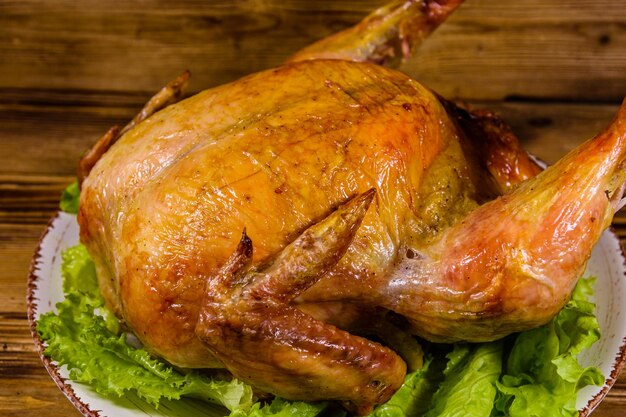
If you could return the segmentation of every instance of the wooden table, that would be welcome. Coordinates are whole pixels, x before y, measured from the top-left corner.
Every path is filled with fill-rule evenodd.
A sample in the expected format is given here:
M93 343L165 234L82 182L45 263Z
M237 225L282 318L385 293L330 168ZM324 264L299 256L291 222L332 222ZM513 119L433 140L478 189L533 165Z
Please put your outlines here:
M48 376L34 351L25 314L26 277L32 255L45 225L56 209L61 190L73 179L75 164L81 153L109 126L127 121L154 91L187 67L195 74L190 88L195 91L274 65L312 40L351 24L385 0L347 1L252 0L232 2L160 1L0 1L0 416L79 416ZM626 92L626 3L622 0L518 0L510 3L497 0L469 0L402 69L447 97L460 98L496 109L506 117L529 150L550 163L601 129L611 118ZM621 378L593 416L626 416L626 378ZM626 241L626 214L620 212L613 223L621 239Z

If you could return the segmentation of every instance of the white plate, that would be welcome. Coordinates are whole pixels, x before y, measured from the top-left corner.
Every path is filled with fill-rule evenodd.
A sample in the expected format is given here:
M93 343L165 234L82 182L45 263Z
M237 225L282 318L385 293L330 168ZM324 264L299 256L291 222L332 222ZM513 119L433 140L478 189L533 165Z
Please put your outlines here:
M103 397L85 385L67 381L67 370L57 366L42 354L44 345L35 330L35 324L40 315L53 310L55 304L63 299L60 265L62 251L78 243L78 227L75 216L59 212L50 222L41 240L32 262L28 285L28 316L34 341L42 361L53 379L68 398L85 416L115 417L154 416L188 417L227 414L219 409L191 400L166 402L157 410L137 398L131 396L117 400ZM587 267L587 274L598 277L595 294L596 312L602 334L602 338L579 358L584 366L598 366L607 379L603 387L586 387L579 394L577 403L581 417L587 416L600 402L614 383L626 360L626 319L623 315L626 298L626 269L624 257L618 238L608 230L603 235L593 252Z

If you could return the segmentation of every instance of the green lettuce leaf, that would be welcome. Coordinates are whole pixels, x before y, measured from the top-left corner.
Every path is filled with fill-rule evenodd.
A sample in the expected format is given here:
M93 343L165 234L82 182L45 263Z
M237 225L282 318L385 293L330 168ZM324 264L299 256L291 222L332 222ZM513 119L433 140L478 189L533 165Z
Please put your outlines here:
M439 361L430 356L426 359L422 368L406 375L404 383L388 402L379 406L371 413L369 417L415 417L422 416L428 409L431 399L443 378Z
M448 356L449 361L444 372L445 379L433 397L430 410L426 413L424 417L488 417L491 413L496 393L495 384L502 371L502 342L492 342L477 345L465 344L457 344Z
M249 411L245 411L240 409L232 412L229 417L314 417L320 415L328 406L328 402L318 402L312 403L300 401L290 401L279 398L275 398L272 402L263 406L259 403L255 403Z
M578 353L592 345L600 336L598 323L594 315L595 307L589 300L593 293L594 279L581 279L566 307L547 325L537 329L511 336L503 341L476 345L456 344L447 356L447 364L442 373L441 358L429 358L421 370L407 375L403 385L389 402L376 408L370 417L502 416L576 416L576 394L579 389L590 384L603 384L603 377L597 368L582 368L577 360ZM506 369L502 369L502 360L506 360ZM433 346L430 350L444 347Z
M250 407L252 400L252 391L249 386L238 381L213 379L198 372L181 374L165 363L150 356L147 351L130 346L126 341L126 334L118 334L117 322L106 308L98 290L94 266L85 248L80 245L66 250L62 257L62 274L64 278L65 300L56 305L57 312L44 314L38 321L37 329L43 340L47 342L45 354L61 365L67 365L72 380L89 384L99 393L109 396L123 396L129 391L156 407L162 399L178 399L184 396L194 397L233 410Z
M92 298L99 298L99 291L95 266L88 253L84 245L76 245L62 252L62 267L61 271L63 280L63 290L65 294L73 292L80 294L84 294Z
M588 299L593 291L594 279L581 279L570 301L548 325L519 334L516 338L507 360L506 370L497 385L499 392L494 416L530 417L535 416L577 416L576 401L576 394L579 389L589 384L600 385L604 382L604 377L596 367L583 368L577 361L578 354L598 340L600 336L599 325L594 314L594 306Z
M67 187L62 193L60 201L60 209L65 212L69 213L74 214L78 213L79 205L79 201L80 191L79 186L77 181L75 181Z

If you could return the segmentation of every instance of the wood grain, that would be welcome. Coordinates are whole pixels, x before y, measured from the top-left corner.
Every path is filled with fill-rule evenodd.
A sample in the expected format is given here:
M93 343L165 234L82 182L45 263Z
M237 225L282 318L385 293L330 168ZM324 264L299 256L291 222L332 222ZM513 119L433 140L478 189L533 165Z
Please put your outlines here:
M113 8L108 2L59 0L51 2L29 1L0 1L0 88L82 90L153 92L186 68L194 74L193 91L224 83L249 73L277 65L296 50L326 35L356 22L370 10L383 4L385 0L341 1L202 1L186 0L174 3L155 0L116 2ZM513 3L494 0L468 0L454 16L439 30L403 69L446 96L479 99L502 99L506 97L526 97L570 100L619 101L626 93L626 10L623 0L519 0Z

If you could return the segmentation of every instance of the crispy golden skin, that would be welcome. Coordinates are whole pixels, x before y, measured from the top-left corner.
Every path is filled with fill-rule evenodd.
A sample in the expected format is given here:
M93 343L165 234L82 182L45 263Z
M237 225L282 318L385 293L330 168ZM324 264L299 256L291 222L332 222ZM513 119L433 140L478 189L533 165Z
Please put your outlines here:
M473 180L472 163L466 160L459 142L458 131L440 103L427 89L400 73L374 65L335 61L315 61L290 65L244 78L238 82L204 92L161 111L123 136L100 160L83 185L80 214L81 238L95 257L105 298L144 342L156 352L179 366L210 366L214 364L193 333L205 279L220 267L232 252L244 227L255 243L255 264L278 252L305 229L357 193L376 187L378 195L338 270L345 270L346 278L362 276L382 277L394 263L399 249L407 238L426 240L473 209L480 194Z
M263 390L292 399L338 400L358 414L366 414L374 405L385 401L402 384L405 362L390 349L344 330L372 331L393 344L411 367L422 363L413 338L400 335L381 316L393 311L412 333L434 341L488 341L547 322L567 300L602 230L608 226L625 187L626 105L608 129L543 173L521 148L507 125L491 112L467 112L438 97L405 74L363 62L394 63L416 45L462 3L458 0L396 0L367 17L362 23L299 52L287 64L202 93L153 113L179 99L188 76L187 72L160 91L125 129L110 130L81 162L78 175L83 179L79 217L81 239L95 260L102 292L107 303L151 352L183 368L227 367L233 374Z
M202 93L160 111L123 135L95 166L83 185L79 218L81 237L96 261L102 291L108 303L152 352L181 367L213 367L226 365L235 374L270 391L292 398L341 400L361 414L387 398L400 383L405 369L395 354L296 310L293 303L339 302L393 311L406 318L414 334L436 341L486 341L547 322L567 300L597 238L612 218L614 204L624 188L625 109L609 129L536 178L537 168L504 129L506 140L495 140L492 133L502 128L487 115L467 116L403 74L376 65L332 60L318 60L284 65ZM248 262L256 267L268 263L305 230L328 216L337 206L370 189L376 189L376 196L342 257L316 274L278 308L269 299L261 302L266 314L247 298L218 321L205 301L225 294L211 290L245 229L254 242L254 255ZM322 370L337 357L352 358L343 362L349 385ZM212 336L223 325L232 330L224 340ZM302 341L316 356L317 362L303 352ZM487 204L499 191L513 190ZM260 332L261 342L243 329ZM296 383L319 379L310 385Z

